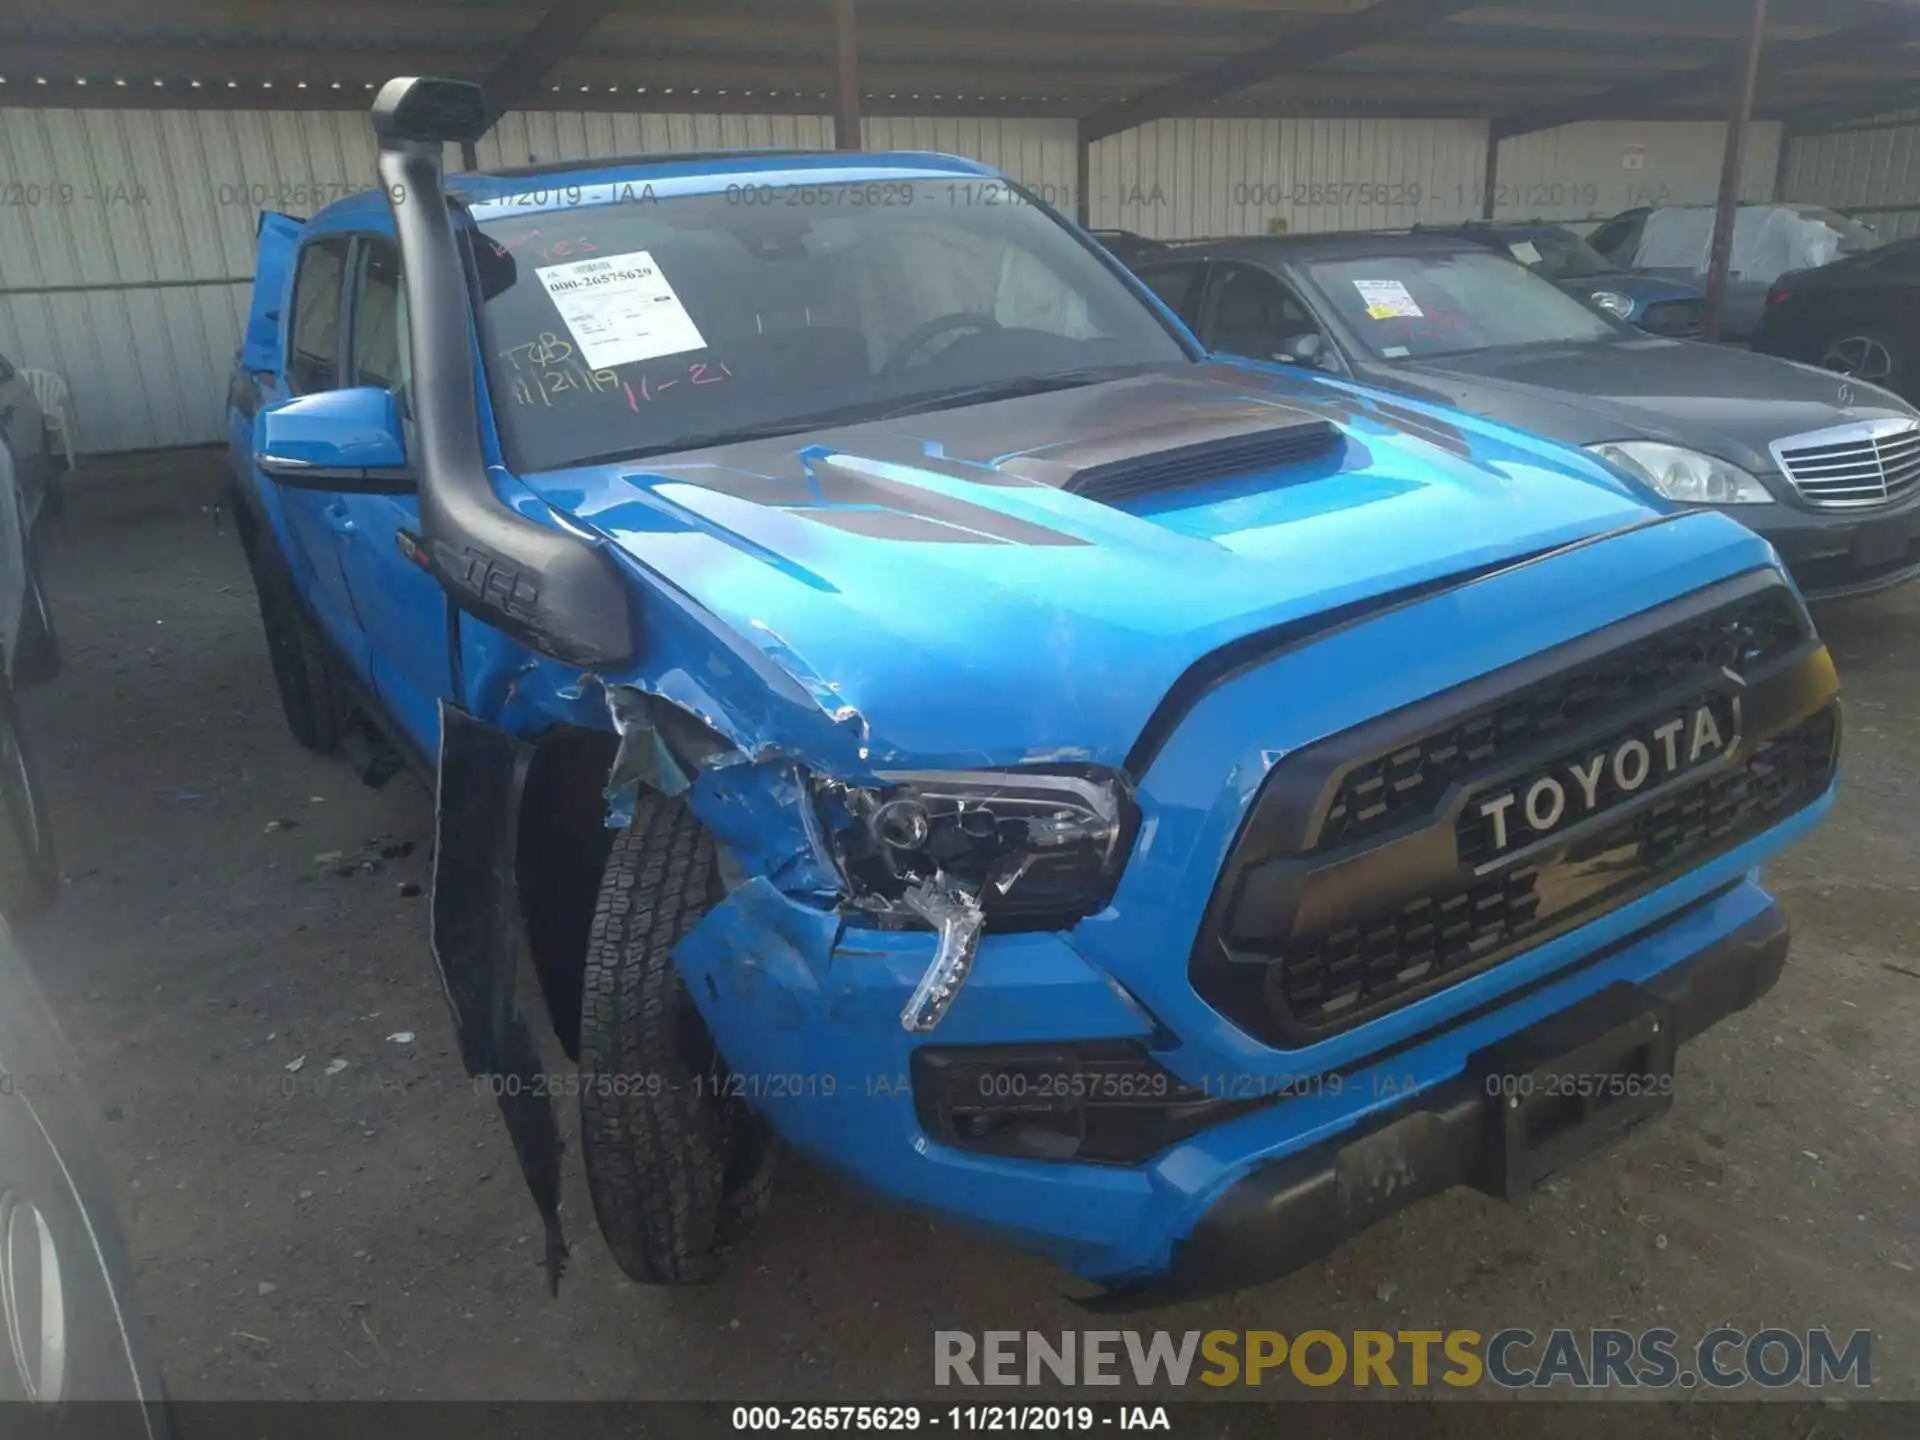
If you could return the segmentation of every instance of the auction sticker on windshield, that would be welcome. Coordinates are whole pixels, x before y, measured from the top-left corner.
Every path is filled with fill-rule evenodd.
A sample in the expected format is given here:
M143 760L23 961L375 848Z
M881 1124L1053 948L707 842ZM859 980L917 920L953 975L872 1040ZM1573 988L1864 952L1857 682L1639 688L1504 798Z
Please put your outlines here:
M1508 248L1513 257L1522 263L1530 266L1539 264L1542 259L1541 253L1531 240L1522 240L1510 244Z
M1423 313L1403 283L1397 280L1353 280L1354 285L1366 307L1368 317L1377 320L1396 318L1423 318Z
M646 250L540 267L536 272L587 363L597 370L706 347L705 341L666 277Z

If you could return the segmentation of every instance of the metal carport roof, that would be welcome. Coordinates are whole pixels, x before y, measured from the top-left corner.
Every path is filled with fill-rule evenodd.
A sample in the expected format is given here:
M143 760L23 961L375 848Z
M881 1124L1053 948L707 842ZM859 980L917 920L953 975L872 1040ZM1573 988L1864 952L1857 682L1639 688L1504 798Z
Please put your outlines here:
M428 72L486 81L500 109L590 96L593 108L818 113L835 97L835 12L854 22L860 103L865 114L1058 115L1082 120L1091 138L1165 115L1470 117L1497 120L1504 135L1579 119L1719 118L1725 113L1751 10L1750 0L1119 0L570 0L541 7L501 0L408 4L344 0L306 6L250 0L69 0L11 20L0 62L0 105L287 108L363 107L373 86L394 74ZM1920 8L1908 0L1772 0L1754 114L1802 127L1920 104Z

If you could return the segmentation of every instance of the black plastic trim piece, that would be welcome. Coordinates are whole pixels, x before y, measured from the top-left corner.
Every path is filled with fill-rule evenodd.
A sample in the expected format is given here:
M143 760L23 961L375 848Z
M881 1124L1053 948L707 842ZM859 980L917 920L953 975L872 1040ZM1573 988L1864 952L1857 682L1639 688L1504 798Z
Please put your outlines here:
M1792 599L1777 571L1757 570L1738 575L1598 630L1372 720L1301 751L1276 768L1249 814L1248 830L1240 840L1258 839L1250 829L1257 822L1277 845L1301 851L1313 848L1341 778L1352 768L1465 718L1525 688L1746 599L1774 589ZM1818 648L1803 608L1795 605L1806 647Z
M996 1045L919 1047L912 1052L910 1065L916 1116L923 1130L937 1143L974 1153L1049 1162L1133 1166L1200 1131L1271 1103L1276 1097L1229 1099L1183 1083L1154 1058L1140 1041L1108 1039ZM1004 1116L1008 1124L978 1137L964 1133L961 1116L968 1113ZM964 1093L970 1078L977 1093Z
M520 1167L543 1222L550 1291L556 1295L568 1252L559 1212L563 1145L551 1098L535 1084L543 1062L518 993L522 919L516 878L520 809L534 748L442 701L429 940L467 1074L493 1091Z
M390 82L375 104L379 172L393 215L408 291L414 410L419 444L421 532L434 574L460 607L544 654L580 667L620 663L635 654L636 634L627 588L609 556L589 539L532 521L507 506L495 495L481 446L468 278L444 192L439 143L397 137L395 117L406 113L407 95L395 87L447 82Z
M1675 1047L1765 996L1781 975L1791 942L1787 922L1776 904L1760 915L1641 985L1617 984L1475 1055L1460 1076L1363 1122L1335 1139L1257 1169L1221 1193L1189 1235L1176 1244L1168 1271L1143 1280L1122 1282L1083 1305L1098 1312L1119 1313L1231 1292L1281 1278L1329 1254L1347 1240L1416 1201L1465 1183L1504 1194L1506 1177L1490 1078L1509 1072L1519 1056L1567 1054L1592 1035L1619 1024L1623 1014L1652 1012Z
M417 490L418 476L412 466L379 469L362 467L307 467L279 469L260 464L261 471L275 483L285 488L318 490L334 493L378 494L412 494Z
M1284 949L1298 933L1311 938L1335 933L1340 924L1389 916L1414 897L1454 892L1531 867L1536 857L1518 849L1473 868L1461 856L1458 818L1472 796L1609 737L1692 689L1691 679L1673 691L1636 697L1632 707L1538 742L1439 792L1418 819L1329 850L1315 848L1333 796L1352 767L1441 731L1499 700L1770 590L1792 598L1776 571L1739 575L1404 708L1290 756L1268 776L1247 812L1214 888L1189 963L1190 980L1211 1006L1265 1043L1288 1049L1311 1044L1442 990L1568 932L1669 882L1674 873L1661 868L1633 884L1565 900L1511 941L1329 1019L1297 1020L1275 990ZM1823 713L1831 714L1836 752L1840 726L1833 667L1800 605L1793 604L1800 640L1742 678L1738 686L1744 720L1740 741L1721 756L1551 835L1555 853L1620 824L1667 795L1746 763L1759 743L1782 735ZM1688 856L1692 865L1726 848ZM1726 844L1752 838L1744 831Z

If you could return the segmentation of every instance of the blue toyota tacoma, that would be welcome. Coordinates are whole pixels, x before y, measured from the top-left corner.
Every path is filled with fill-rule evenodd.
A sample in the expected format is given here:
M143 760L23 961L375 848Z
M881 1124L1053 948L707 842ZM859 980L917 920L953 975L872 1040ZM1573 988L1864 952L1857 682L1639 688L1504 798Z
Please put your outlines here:
M1839 727L1834 667L1769 546L1721 514L1681 511L1578 450L1326 377L1209 359L1172 314L1083 233L983 166L942 156L756 152L601 161L443 178L441 147L485 128L484 97L453 81L394 80L374 105L380 187L301 222L268 216L231 414L235 504L289 727L311 749L345 748L375 781L409 760L438 787L431 941L467 1069L498 1103L560 1269L561 1106L574 1104L597 1222L623 1270L642 1282L697 1283L764 1209L779 1148L804 1150L879 1192L1048 1254L1118 1307L1276 1277L1418 1198L1461 1183L1510 1198L1672 1103L1675 1047L1767 991L1782 969L1788 933L1758 869L1832 803Z

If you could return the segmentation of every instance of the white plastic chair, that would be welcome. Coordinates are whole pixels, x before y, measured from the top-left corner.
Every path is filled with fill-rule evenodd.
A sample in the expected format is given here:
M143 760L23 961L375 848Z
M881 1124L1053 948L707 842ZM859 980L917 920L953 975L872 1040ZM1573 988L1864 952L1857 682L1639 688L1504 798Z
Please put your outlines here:
M59 447L64 453L68 471L75 469L75 424L70 404L68 388L63 376L55 372L26 368L20 370L47 420L51 436L57 436Z

